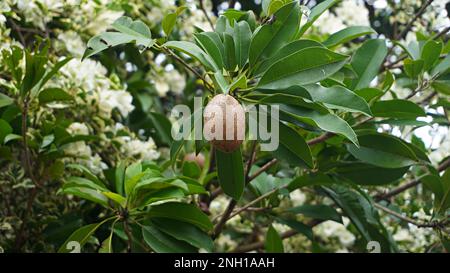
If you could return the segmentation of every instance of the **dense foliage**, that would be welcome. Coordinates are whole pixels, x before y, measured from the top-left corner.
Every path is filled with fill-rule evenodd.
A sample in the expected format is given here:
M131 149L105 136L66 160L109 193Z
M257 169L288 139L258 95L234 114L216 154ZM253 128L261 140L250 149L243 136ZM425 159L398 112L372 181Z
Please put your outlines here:
M312 1L271 0L253 1L143 1L101 0L97 1L3 0L0 6L0 251L12 252L246 252L251 251L284 252L367 252L376 244L382 252L447 252L450 248L450 162L449 111L450 81L449 5L439 0L378 1L336 0ZM229 153L216 149L205 140L173 140L171 108L182 103L193 109L195 96L205 105L217 94L228 94L244 105L279 106L279 147L274 151L263 151L264 137L247 138L236 151ZM187 119L196 120L195 112Z

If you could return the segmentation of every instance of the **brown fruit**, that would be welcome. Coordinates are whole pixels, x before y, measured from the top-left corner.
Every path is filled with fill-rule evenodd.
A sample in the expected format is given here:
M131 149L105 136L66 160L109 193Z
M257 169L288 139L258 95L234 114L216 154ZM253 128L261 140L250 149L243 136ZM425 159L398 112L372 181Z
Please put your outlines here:
M189 162L193 162L197 163L197 165L201 168L203 168L205 162L205 158L203 154L199 153L197 156L195 153L189 153L185 155L184 160L184 161Z
M244 109L236 99L229 95L219 94L214 97L206 106L204 112L204 127L203 132L206 140L210 141L213 146L221 151L230 153L238 149L245 138L245 113Z

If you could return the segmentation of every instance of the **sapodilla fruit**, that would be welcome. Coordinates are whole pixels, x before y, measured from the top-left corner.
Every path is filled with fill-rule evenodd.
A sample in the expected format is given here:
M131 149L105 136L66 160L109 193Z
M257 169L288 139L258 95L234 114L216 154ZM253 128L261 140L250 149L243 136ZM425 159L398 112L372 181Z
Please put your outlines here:
M213 98L206 106L204 112L204 124L203 133L206 140L210 141L214 147L224 152L231 153L239 148L245 137L245 113L244 109L236 99L229 95L220 94L213 97Z

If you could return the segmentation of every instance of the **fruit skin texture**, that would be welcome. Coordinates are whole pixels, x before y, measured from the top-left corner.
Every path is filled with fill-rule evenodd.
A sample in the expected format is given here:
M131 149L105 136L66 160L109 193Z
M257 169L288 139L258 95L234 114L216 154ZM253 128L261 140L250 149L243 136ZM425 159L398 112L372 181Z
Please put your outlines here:
M204 130L203 132L206 139L209 140L214 147L224 152L231 153L239 148L245 137L245 111L241 104L236 99L229 95L219 94L214 97L206 106L204 112ZM220 127L222 127L222 131L220 133Z
M184 161L189 162L194 162L201 168L205 167L204 166L205 161L205 157L204 155L200 153L197 155L194 153L189 153L185 155L184 160Z

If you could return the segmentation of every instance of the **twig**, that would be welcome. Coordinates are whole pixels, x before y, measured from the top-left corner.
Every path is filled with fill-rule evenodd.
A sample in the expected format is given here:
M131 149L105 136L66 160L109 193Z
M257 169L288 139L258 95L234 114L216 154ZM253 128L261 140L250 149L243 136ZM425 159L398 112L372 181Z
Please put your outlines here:
M172 57L190 71L195 74L198 78L202 80L207 88L211 91L214 91L214 87L198 72L187 63L180 57L174 53L171 49L168 48L163 45L161 45L160 48L167 54Z
M240 246L230 252L237 253L242 253L257 250L263 248L265 243L264 241L259 241L261 242L257 242L246 245ZM288 230L280 235L281 239L285 239L294 236L298 234L298 231L294 230ZM311 220L306 226L313 227L323 222L323 220Z
M379 209L385 212L402 220L409 223L421 228L433 228L440 227L445 223L443 222L437 222L439 221L431 222L419 222L413 219L396 212L385 207L377 203L374 203L374 206Z
M132 235L130 230L129 227L127 220L128 219L125 219L124 224L124 230L127 236L127 252L130 253L131 253L132 247L131 242L132 244Z
M287 184L281 187L275 188L268 192L260 196L248 203L244 206L240 208L231 214L228 218L229 219L230 219L242 212L245 211L253 205L266 198L270 196L279 190L287 187L290 184Z
M217 225L215 226L213 236L214 240L220 234L226 222L228 221L229 217L237 203L233 198L229 203L225 211L219 221Z
M415 21L421 17L424 13L426 9L434 0L428 0L418 11L415 15L409 22L400 34L395 37L393 37L397 40L405 36L411 29Z
M387 200L392 197L398 195L398 194L407 190L419 184L420 184L420 178L416 179L414 179L407 182L396 188L395 188L384 194L380 194L375 196L374 199L377 201L383 200ZM447 169L450 165L450 158L446 160L443 163L438 166L438 172L441 172Z
M203 0L199 0L199 5L201 10L202 10L210 25L212 30L214 31L215 29L214 25L212 21L207 12L207 11L204 6Z

